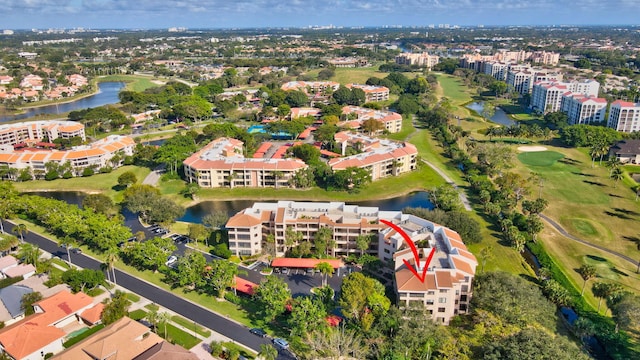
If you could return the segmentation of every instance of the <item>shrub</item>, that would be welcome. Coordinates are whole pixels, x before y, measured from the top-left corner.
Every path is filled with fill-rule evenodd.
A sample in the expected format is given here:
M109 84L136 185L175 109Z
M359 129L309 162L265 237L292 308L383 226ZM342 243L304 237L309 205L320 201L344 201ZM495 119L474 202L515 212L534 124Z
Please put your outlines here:
M230 302L234 304L239 305L241 304L241 298L237 295L232 292L226 292L224 296L225 299Z

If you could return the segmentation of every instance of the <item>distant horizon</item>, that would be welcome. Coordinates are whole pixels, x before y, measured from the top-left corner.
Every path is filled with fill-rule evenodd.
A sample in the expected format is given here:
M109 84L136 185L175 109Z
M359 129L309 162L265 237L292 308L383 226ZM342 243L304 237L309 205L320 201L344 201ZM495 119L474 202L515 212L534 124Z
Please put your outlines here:
M345 29L347 30L370 29L415 29L438 30L450 30L470 28L482 29L505 28L572 28L576 27L580 28L601 27L614 28L618 27L625 28L640 28L640 23L636 24L615 24L610 24L507 24L502 25L482 24L475 25L443 24L441 25L450 25L446 28L437 26L441 24L435 24L435 28L428 25L370 25L366 26L348 25L318 25L296 26L264 26L260 27L250 26L243 27L239 26L231 27L191 27L177 26L155 27L142 28L140 27L123 28L108 27L96 28L77 26L79 27L57 27L9 28L5 27L0 30L9 30L23 32L27 32L53 30L75 30L98 31L167 31L170 29L179 29L175 32L206 31L229 30L319 30Z
M463 27L542 26L624 26L638 25L639 21L637 15L640 11L640 0L584 0L577 2L566 0L447 0L327 0L320 2L305 0L144 0L131 1L127 0L0 0L0 11L3 15L2 28L19 30L42 29L135 29L144 30L183 27L194 29L306 28L310 26L363 27L388 27L399 25L406 27L426 27L430 24L449 24Z

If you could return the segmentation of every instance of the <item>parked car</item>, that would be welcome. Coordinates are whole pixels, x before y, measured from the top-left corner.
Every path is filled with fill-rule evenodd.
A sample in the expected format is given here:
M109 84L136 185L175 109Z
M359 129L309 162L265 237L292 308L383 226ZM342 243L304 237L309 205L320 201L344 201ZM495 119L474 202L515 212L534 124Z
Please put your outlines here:
M82 254L82 250L79 248L75 248L71 250L73 253L78 254Z
M284 274L289 274L289 268L282 268L281 273Z
M176 255L171 255L166 262L165 265L169 266L176 262L178 260Z
M251 333L255 335L263 338L267 336L266 332L262 329L260 328L253 328L249 330L250 332Z
M170 237L173 241L177 241L182 235L178 234L174 234Z
M274 337L273 342L276 346L277 347L281 349L288 349L289 345L287 341L281 338L275 338Z

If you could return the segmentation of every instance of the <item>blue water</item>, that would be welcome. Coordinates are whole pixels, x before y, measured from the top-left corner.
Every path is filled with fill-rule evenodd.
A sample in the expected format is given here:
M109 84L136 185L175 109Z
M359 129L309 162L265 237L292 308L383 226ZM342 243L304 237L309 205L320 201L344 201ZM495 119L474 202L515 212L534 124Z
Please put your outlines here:
M516 125L516 122L511 119L500 107L495 109L495 113L490 119L492 122L503 125L507 126ZM484 108L484 102L474 102L467 105L466 107L477 112L477 113L481 115Z
M288 140L293 138L294 137L290 134L285 132L280 132L271 134L272 139L279 140ZM266 130L265 130L263 125L251 125L247 130L249 134L260 133L266 133Z
M25 119L35 117L41 114L58 114L83 109L97 107L105 105L118 103L120 101L118 95L120 91L126 84L122 82L103 82L98 84L99 92L96 94L80 99L74 101L56 105L49 105L26 109L24 113L13 115L0 116L0 122Z
M177 221L200 223L205 215L215 212L224 212L230 216L246 208L253 206L254 200L233 200L229 201L204 201L197 204L186 209L185 215ZM356 202L348 202L348 204L354 204L362 206L377 207L381 210L392 211L399 211L407 207L419 207L433 209L433 205L429 200L429 196L427 192L416 192L406 195L388 199Z

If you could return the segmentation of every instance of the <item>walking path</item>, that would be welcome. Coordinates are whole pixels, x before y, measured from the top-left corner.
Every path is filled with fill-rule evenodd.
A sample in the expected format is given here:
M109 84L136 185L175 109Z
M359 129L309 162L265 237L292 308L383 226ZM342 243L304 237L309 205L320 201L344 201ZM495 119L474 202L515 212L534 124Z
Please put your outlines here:
M149 185L156 186L161 176L164 172L165 171L165 167L164 165L160 165L150 172L143 181L144 186L145 185Z
M457 191L460 199L466 211L471 211L472 209L470 203L464 191L462 191L454 181L446 174L439 168L432 163L422 158L421 160L435 171L449 184Z
M462 203L466 211L472 211L472 208L468 199L465 192L461 190L458 186L447 174L435 165L421 157L421 160L439 174L448 184L452 185L454 189L458 192L460 200ZM417 126L416 115L413 115L412 124L414 131L407 135L404 141L408 143L410 139L417 134Z
M639 263L638 261L630 257L615 251L606 248L599 245L595 244L589 242L574 236L570 234L556 222L550 218L543 214L539 214L542 219L543 219L551 225L562 235L570 239L580 243L587 246L597 249L615 256L627 261L634 265L638 265Z

